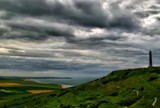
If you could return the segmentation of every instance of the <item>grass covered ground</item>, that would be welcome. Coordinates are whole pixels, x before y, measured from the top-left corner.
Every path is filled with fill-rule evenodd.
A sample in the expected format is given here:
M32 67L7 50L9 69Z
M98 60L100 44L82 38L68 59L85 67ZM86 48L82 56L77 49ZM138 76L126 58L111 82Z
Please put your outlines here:
M114 71L108 75L102 78L92 81L88 83L84 84L74 87L49 93L40 94L21 97L19 99L15 99L4 104L1 104L1 108L160 108L160 92L159 94L160 88L160 67L156 67L152 68L144 68L134 69L122 70Z
M33 94L38 94L43 93L56 91L61 90L61 86L60 85L52 84L45 84L39 83L32 81L16 80L9 80L5 79L4 81L4 79L2 80L1 78L0 83L0 105L12 100L20 98L25 96L29 96Z

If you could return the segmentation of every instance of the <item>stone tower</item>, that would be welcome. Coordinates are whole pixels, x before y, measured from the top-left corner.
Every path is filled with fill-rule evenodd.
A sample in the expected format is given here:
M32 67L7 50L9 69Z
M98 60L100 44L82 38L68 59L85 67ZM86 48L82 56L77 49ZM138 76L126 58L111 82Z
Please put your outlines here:
M149 67L150 67L154 66L152 64L152 53L153 52L149 51Z

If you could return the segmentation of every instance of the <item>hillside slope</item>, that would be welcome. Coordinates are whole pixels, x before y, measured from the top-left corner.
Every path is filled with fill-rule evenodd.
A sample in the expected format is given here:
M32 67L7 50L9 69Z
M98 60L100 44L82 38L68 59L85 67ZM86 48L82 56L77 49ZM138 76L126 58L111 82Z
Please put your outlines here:
M82 85L67 89L57 92L42 94L37 95L33 95L29 97L24 97L20 99L16 99L13 101L6 103L4 104L6 105L1 105L1 108L126 108L160 108L160 92L159 94L160 88L160 67L155 67L153 68L145 68L133 69L114 71L108 75L104 77L88 83Z

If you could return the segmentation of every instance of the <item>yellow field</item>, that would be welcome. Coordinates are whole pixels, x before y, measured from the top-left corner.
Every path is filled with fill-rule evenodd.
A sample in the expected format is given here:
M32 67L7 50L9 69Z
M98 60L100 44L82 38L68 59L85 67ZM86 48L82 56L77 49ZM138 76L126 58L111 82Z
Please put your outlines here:
M33 94L37 94L44 93L53 92L55 90L26 90L29 92Z
M20 86L20 84L19 83L9 82L0 82L0 87L9 87Z

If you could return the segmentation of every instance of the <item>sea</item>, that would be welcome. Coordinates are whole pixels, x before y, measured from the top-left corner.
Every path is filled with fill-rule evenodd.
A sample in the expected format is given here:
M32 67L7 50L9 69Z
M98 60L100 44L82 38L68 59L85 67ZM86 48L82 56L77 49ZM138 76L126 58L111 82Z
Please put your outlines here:
M76 86L81 84L86 83L93 80L98 79L94 77L72 77L74 78L64 79L66 78L62 79L61 78L59 79L54 78L52 79L30 79L28 80L35 81L40 83L44 83L57 84L70 86L73 87L71 86Z

